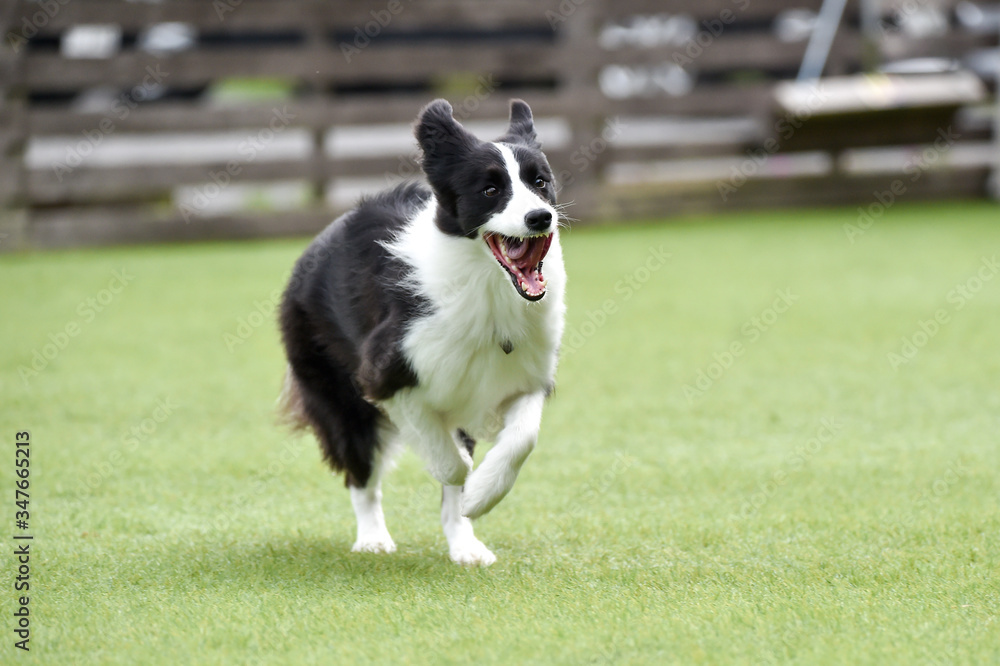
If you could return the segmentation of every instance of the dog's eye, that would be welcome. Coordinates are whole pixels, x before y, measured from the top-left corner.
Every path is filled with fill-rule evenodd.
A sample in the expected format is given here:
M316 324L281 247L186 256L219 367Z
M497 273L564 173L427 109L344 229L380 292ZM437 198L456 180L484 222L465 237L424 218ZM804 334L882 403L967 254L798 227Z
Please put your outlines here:
M537 177L534 182L535 187L540 190L544 190L547 185L547 181L541 177Z
M498 195L500 191L496 186L491 185L485 188L482 192L486 197L494 197Z

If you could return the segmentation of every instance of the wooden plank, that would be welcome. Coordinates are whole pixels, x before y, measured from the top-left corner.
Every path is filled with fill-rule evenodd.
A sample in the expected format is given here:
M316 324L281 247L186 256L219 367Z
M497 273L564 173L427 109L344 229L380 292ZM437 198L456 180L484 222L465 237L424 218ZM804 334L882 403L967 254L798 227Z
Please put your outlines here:
M640 97L617 100L603 100L598 110L606 116L625 115L647 116L680 115L715 115L730 116L737 112L750 115L763 115L771 108L773 85L767 81L747 84L718 84L697 86L688 95L673 97L665 95L654 97Z
M783 150L802 151L819 149L836 151L854 147L864 147L929 144L939 138L939 132L949 133L955 122L955 114L959 106L955 104L931 107L889 109L877 112L814 117L804 121L798 129L791 128L787 123L784 127L793 134L784 138L774 135L780 142Z
M123 0L87 0L83 2L55 0L64 3L44 28L44 34L53 34L75 24L115 22L128 31L137 31L154 23L181 22L191 24L199 30L220 32L298 30L305 26L317 26L327 30L336 29L349 31L374 20L384 23L387 30L408 30L425 26L466 26L478 29L491 29L508 25L545 22L545 11L559 8L559 0L506 0L502 2L479 2L472 0L399 0L398 4L388 0L379 3L331 2L324 0L172 0L160 3L140 3ZM34 13L38 7L21 0L22 12Z
M271 181L325 181L342 177L383 179L387 185L401 178L411 177L412 154L369 157L329 158L322 156L305 160L294 160L195 164L135 165L108 168L82 167L57 173L51 169L37 170L27 173L27 195L33 204L53 205L74 202L105 202L118 200L131 201L168 195L175 187L185 185L204 186L207 191L234 183L265 183ZM564 150L551 150L548 155L554 168L569 164L569 153Z
M25 61L25 79L35 91L66 91L92 86L111 86L128 87L160 83L176 87L199 87L227 77L270 77L295 81L319 81L334 84L408 83L437 81L450 74L471 72L491 75L496 79L552 78L559 75L559 59L553 46L533 43L520 44L516 49L485 48L472 44L446 45L438 44L396 44L368 48L348 62L340 51L335 49L307 50L291 47L252 48L244 47L221 50L193 50L159 58L149 53L125 52L110 60L63 59L60 55L45 52L29 54Z
M50 169L31 171L27 176L29 197L34 204L64 204L71 201L104 202L116 200L132 200L166 195L175 187L183 185L196 185L213 182L257 182L279 180L312 180L317 170L324 168L313 161L290 160L288 161L239 163L229 173L227 163L168 165L137 165L107 168L91 168L79 167L69 172L57 173Z
M483 2L479 0L400 0L396 13L391 11L390 0L379 3L337 2L320 1L317 11L320 23L328 29L347 29L371 27L372 20L384 25L386 31L412 31L423 28L434 27L455 30L493 30L514 27L548 25L545 12L559 8L560 0L505 0L501 2ZM286 11L287 3L280 0L269 2L278 13Z
M833 150L843 150L848 148L905 145L919 145L932 143L939 138L939 133L948 133L954 125L957 106L943 106L908 109L894 109L868 115L856 114L837 116L822 116L809 119L789 137L781 140L782 149L795 151L820 149Z
M718 18L726 11L730 11L737 20L752 20L757 21L769 19L782 11L792 8L819 10L823 0L797 0L792 6L785 0L699 0L695 3L688 0L607 0L598 4L600 11L598 16L602 19L625 18L636 15L686 15L700 21ZM856 13L856 2L851 2L847 11L848 15ZM575 4L581 0L569 0Z
M199 101L174 101L138 106L130 109L123 104L116 107L118 111L80 113L64 107L37 107L27 120L28 130L34 136L73 134L98 128L106 119L113 123L114 133L207 131L265 127L274 116L277 108L290 119L289 127L304 127L320 130L335 127L412 122L421 108L434 98L428 93L402 93L389 95L353 95L349 97L327 97L232 106L211 106ZM591 97L576 100L559 91L488 91L496 83L486 80L482 95L449 96L459 117L477 120L507 118L509 110L509 98L523 92L537 117L561 115L576 104L592 103Z
M965 71L935 74L907 75L862 75L824 78L818 87L808 82L780 82L775 87L775 100L777 112L797 115L828 116L877 113L898 108L911 108L974 105L986 100L986 91L982 81L973 73Z
M305 25L321 26L325 29L350 29L380 18L385 22L383 10L396 9L390 0L377 4L315 0L180 0L160 3L137 3L124 0L89 0L82 2L63 2L58 12L42 26L43 34L53 34L75 24L116 22L128 31L137 31L153 23L176 21L188 23L203 31L261 31L298 29ZM636 15L684 14L701 21L719 17L727 9L741 20L765 20L790 7L784 0L631 0L507 0L500 2L487 2L444 0L402 0L385 28L408 30L429 25L450 26L460 24L481 29L523 24L527 21L560 24L574 16L578 7L585 4L595 5L599 19L618 18ZM40 10L36 4L20 0L17 16L30 16ZM822 0L799 0L794 7L818 11ZM850 2L846 14L849 19L857 14L857 2ZM886 13L894 3L904 8L908 0L886 0ZM960 0L941 0L935 4L950 8Z
M611 146L608 150L607 162L651 162L687 158L700 158L738 155L753 147L751 143L691 143L681 145L661 144L629 146L625 147L617 146Z
M868 176L816 176L749 180L723 203L713 182L667 187L662 185L626 188L606 186L599 197L601 208L593 210L590 219L631 220L649 217L661 217L667 212L672 215L780 207L865 206L875 201L875 193L885 191L904 174L881 174ZM918 188L911 188L901 200L918 201L955 198L959 199L980 198L985 195L988 170L983 168L924 172Z
M791 179L790 184L783 179L762 179L758 181L748 181L745 204L756 206L778 205L785 206L852 205L865 206L875 202L875 193L887 191L903 174L881 174L868 176L840 176ZM913 187L900 197L900 201L922 201L946 198L978 198L984 196L987 170L981 168L928 171L922 175L919 187ZM738 207L741 193L729 199Z
M176 212L164 213L150 206L100 206L96 207L78 207L35 212L26 231L26 243L35 249L67 247L241 239L313 235L334 220L335 212L323 210L281 211L203 218L187 222Z
M880 8L883 14L887 16L895 12L903 12L911 14L924 9L936 9L947 14L965 0L935 0L932 4L928 3L926 6L921 4L914 4L912 0L881 0L880 4Z
M915 39L893 34L889 34L878 42L883 60L899 60L913 58L961 58L973 50L988 48L996 44L996 35L982 34L978 35L959 31L953 31L943 36Z
M807 42L786 43L769 36L744 33L730 35L724 34L703 48L694 42L677 46L673 45L650 48L637 48L633 47L597 52L590 56L592 64L653 65L665 62L677 63L690 71L698 72L760 69L783 70L795 70L802 59ZM842 30L837 36L831 48L830 57L858 62L861 37L856 31Z
M689 0L608 0L596 4L599 8L598 17L604 20L625 19L638 15L682 15L689 16L700 22L720 18L726 10L732 12L736 22L745 21L767 23L781 12L791 9L807 9L818 13L823 0L798 0L792 4L785 0L700 0L696 2ZM892 12L913 12L915 6L923 10L923 5L915 5L913 0L882 0L881 11L883 16L890 16ZM860 15L860 4L855 0L851 0L845 9L842 24L850 24ZM932 6L947 13L963 0L935 0ZM581 0L569 0L565 5L579 5Z

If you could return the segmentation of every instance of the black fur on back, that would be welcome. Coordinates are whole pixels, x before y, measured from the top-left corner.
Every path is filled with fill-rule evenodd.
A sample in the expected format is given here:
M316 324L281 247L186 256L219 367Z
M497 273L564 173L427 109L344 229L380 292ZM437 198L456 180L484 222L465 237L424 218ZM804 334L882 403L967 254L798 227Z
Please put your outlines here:
M375 453L379 449L378 430L384 417L371 401L386 399L402 388L416 385L417 379L400 351L400 337L406 328L402 325L427 306L402 285L408 268L380 244L393 238L431 194L418 184L406 184L366 199L319 234L296 263L281 304L280 325L291 372L286 380L284 403L292 422L313 428L328 462L335 471L346 471L346 484L364 487L371 476Z

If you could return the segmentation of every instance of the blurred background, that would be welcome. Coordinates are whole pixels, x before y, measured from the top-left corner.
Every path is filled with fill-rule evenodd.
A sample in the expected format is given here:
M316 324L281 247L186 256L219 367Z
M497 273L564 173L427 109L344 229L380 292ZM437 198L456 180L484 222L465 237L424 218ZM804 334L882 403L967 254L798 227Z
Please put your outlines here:
M614 221L731 209L789 206L857 205L859 221L905 194L906 200L996 197L1000 191L1000 106L995 100L1000 62L1000 3L946 0L695 0L656 2L632 0L451 1L183 0L2 0L0 14L0 250L163 241L307 235L323 227L362 193L420 175L410 125L421 105L438 96L450 99L458 119L483 137L501 133L511 96L527 99L573 215L583 221Z

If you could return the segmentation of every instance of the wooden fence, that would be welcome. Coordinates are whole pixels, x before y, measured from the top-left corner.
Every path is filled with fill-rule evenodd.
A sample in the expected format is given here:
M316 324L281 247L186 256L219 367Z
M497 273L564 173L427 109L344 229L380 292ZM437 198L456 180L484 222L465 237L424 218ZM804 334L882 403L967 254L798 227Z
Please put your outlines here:
M780 0L549 0L475 1L166 0L157 4L116 0L9 0L0 6L0 235L0 249L305 234L323 227L345 203L331 193L342 183L368 182L376 187L414 173L413 146L382 152L346 149L341 139L360 127L370 139L396 134L430 98L448 96L463 122L504 119L511 96L528 100L541 124L548 154L578 218L612 220L732 207L864 203L898 176L899 169L847 169L850 151L872 143L863 132L834 132L816 145L786 149L776 131L775 83L795 75L807 43L795 35L795 16L783 16L789 34L777 35L776 20L790 5ZM906 0L887 4L866 33L857 3L851 0L830 52L825 75L854 74L888 58L934 56L958 58L996 44L996 35L956 29L951 0L935 3L950 20L946 29L917 40L904 34ZM947 159L935 164L908 197L984 196L989 169L984 159ZM984 105L967 113L957 140L973 156L992 136ZM903 145L932 144L941 128L916 116ZM279 201L253 195L253 188L285 183L291 193ZM151 26L165 26L184 46L149 39ZM821 0L801 0L796 7L816 12ZM80 26L111 26L88 32ZM939 114L934 123L954 121Z

